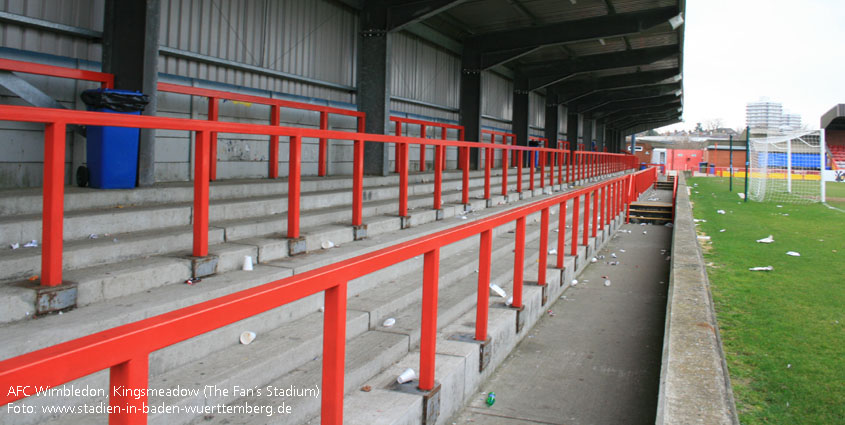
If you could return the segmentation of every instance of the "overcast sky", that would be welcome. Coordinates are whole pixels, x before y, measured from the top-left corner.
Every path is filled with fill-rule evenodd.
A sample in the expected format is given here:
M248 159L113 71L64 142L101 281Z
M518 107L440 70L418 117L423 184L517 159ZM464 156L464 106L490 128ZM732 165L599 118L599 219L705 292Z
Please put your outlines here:
M845 103L845 0L687 0L686 7L684 61L684 122L670 127L674 129L693 129L696 123L721 118L726 126L736 128L745 127L745 104L764 96L783 104L784 109L802 115L802 123L818 129L821 115L838 103Z

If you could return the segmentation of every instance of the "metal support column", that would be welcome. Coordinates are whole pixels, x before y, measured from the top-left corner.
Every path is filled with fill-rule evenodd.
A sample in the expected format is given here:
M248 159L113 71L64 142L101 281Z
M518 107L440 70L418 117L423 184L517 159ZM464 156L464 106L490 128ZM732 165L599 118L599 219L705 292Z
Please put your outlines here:
M358 110L366 113L366 121L365 128L368 133L385 134L389 125L391 85L390 68L390 38L387 28L387 5L382 1L367 1L359 15L360 25L357 66L357 96ZM366 142L364 149L364 173L372 175L387 175L389 171L389 144L370 142Z

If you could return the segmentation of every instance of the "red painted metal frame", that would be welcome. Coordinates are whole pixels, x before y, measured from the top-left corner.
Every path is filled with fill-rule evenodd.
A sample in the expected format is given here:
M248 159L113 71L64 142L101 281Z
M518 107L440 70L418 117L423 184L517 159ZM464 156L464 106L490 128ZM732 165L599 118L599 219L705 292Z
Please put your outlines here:
M142 116L15 106L0 106L0 120L46 123L45 140L45 168L42 268L42 285L54 286L62 283L62 252L63 188L64 133L54 129L69 124L181 130L196 132L196 160L194 183L194 238L192 255L205 256L208 252L209 177L211 163L211 134L215 132L250 134L288 137L290 152L288 187L287 237L294 238L300 237L299 218L299 201L301 170L302 138L319 138L353 140L356 162L353 168L353 200L352 225L361 225L363 190L363 141L400 144L404 152L403 161L406 165L408 144L425 144L463 148L484 148L488 157L492 159L493 149L542 152L541 157L556 150L543 148L497 145L472 142L425 139L326 130L148 116ZM407 216L407 165L400 178L399 214ZM463 202L468 204L468 155L464 153ZM485 184L485 198L490 199L490 161L486 161ZM618 155L617 161L626 161L625 155ZM359 129L363 124L363 117L358 117Z
M438 122L408 118L391 116L390 121L395 123L395 136L401 136L402 125L420 125L420 138L425 139L428 128L439 128L441 133L440 140L448 140L448 130L456 130L457 134L457 140L463 141L465 132L463 126ZM427 145L420 144L419 151L419 158L420 164L419 171L426 171L426 166L425 162ZM397 148L394 153L395 164L394 171L398 173L399 171L398 165L399 161L398 157L399 153ZM441 165L442 169L446 169L445 156L443 156ZM435 157L438 157L435 152Z
M354 117L358 118L358 131L363 133L362 123L366 113L347 109L284 100L252 95L167 83L158 83L158 91L194 96L207 97L209 104L208 121L218 121L218 104L220 99L267 105L271 107L270 124L278 126L280 121L281 108L315 111L320 113L319 126L321 130L328 130L328 119L330 114ZM268 178L278 178L278 136L271 136L270 143L268 173ZM318 166L318 175L324 177L327 173L327 163L328 137L318 137L319 141ZM210 180L216 180L217 171L217 142L216 133L211 136Z
M419 389L431 390L435 383L435 367L439 257L439 248L476 235L481 235L480 245L476 339L487 340L487 329L493 228L517 221L513 307L522 306L522 275L524 267L525 220L529 215L541 212L542 232L547 233L549 207L574 200L573 237L573 254L577 245L578 199L607 195L603 188L616 184L626 185L631 192L650 186L656 178L655 168L619 177L588 187L544 199L469 223L215 299L117 327L8 359L0 361L0 387L9 388L19 385L54 387L107 368L110 369L110 388L120 386L130 389L148 389L148 360L150 353L305 297L324 292L325 308L323 340L322 395L321 415L323 423L342 424L343 414L347 282L420 255L424 255ZM64 160L62 153L64 129L67 123L84 124L92 122L107 125L196 130L198 152L207 153L210 131L256 134L271 134L292 137L292 163L299 153L301 137L323 136L334 138L347 136L337 132L165 118L19 107L0 107L0 120L42 122L49 117L47 136L50 166L58 170L57 159ZM147 417L140 413L147 400L143 397L110 397L112 407L135 407L135 413L111 413L108 421L113 424L145 424ZM62 180L50 174L52 181L45 181L45 199L50 198L51 208L58 211L57 223L61 223ZM207 219L208 180L204 178L209 162L197 160L198 192ZM392 136L359 134L354 136L372 138L376 141L400 144L405 152L412 141ZM0 404L7 404L24 398L24 394L5 391L0 394ZM584 211L585 238L589 222L588 210ZM441 142L467 148L468 142ZM356 138L356 150L364 143Z
M0 59L0 69L8 71L23 73L81 80L96 82L100 83L101 87L110 89L114 87L114 75L107 73L69 68L28 62L5 59Z

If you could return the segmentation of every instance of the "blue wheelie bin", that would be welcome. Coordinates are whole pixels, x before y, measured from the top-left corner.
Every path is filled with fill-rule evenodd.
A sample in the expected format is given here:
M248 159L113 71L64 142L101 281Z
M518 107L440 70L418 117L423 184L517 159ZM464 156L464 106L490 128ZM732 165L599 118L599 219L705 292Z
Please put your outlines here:
M126 127L88 126L86 132L87 143L86 152L88 171L88 182L91 187L108 189L117 188L134 188L136 181L139 143L139 129ZM139 115L149 101L149 97L139 92L108 89L85 90L80 96L90 111Z

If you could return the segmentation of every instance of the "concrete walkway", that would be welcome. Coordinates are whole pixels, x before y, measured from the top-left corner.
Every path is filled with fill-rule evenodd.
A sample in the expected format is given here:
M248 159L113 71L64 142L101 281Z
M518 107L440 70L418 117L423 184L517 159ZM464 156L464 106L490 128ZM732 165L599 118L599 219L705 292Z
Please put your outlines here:
M569 288L536 325L502 365L481 387L482 392L451 421L455 423L509 424L654 424L656 412L670 262L667 258L671 243L672 228L663 226L626 224L597 256L605 255L585 270L575 287ZM486 392L496 392L495 405L485 405ZM618 265L607 264L618 260Z

